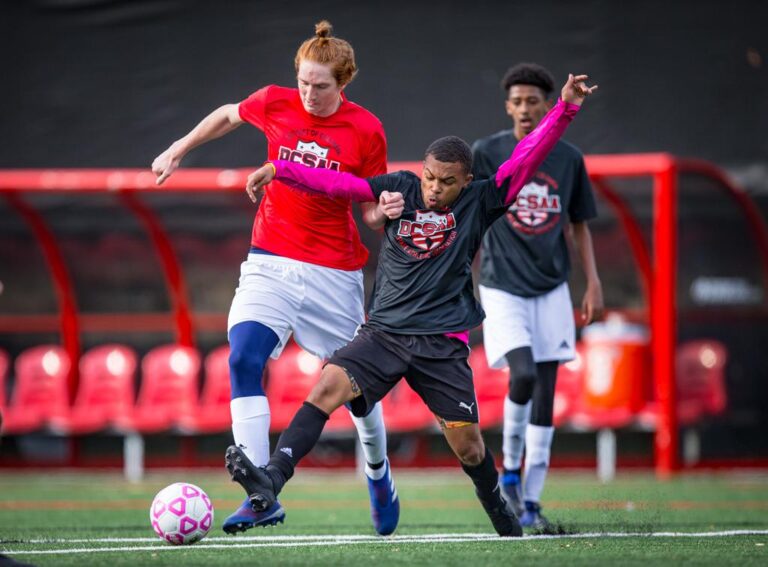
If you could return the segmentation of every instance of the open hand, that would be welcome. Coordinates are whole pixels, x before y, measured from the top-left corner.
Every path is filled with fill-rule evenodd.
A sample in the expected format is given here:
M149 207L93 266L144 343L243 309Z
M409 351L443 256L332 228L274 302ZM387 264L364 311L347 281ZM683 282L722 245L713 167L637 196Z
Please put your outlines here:
M588 75L577 75L569 74L568 79L561 92L561 97L563 101L580 106L583 103L584 99L598 89L597 85L589 87L587 86L585 81L588 79Z
M249 175L247 179L246 192L253 203L256 203L264 191L263 187L267 184L272 181L275 176L275 167L270 163L266 163L266 164Z

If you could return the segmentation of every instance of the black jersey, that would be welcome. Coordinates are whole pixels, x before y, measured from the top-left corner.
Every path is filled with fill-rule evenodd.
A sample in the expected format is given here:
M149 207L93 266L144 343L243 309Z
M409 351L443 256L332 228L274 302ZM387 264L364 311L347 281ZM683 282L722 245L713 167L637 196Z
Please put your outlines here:
M523 188L504 216L495 222L483 239L480 278L481 285L506 291L517 296L533 297L545 294L567 280L570 270L568 251L564 233L566 211L570 222L582 222L596 216L596 206L582 156L578 148L559 140L531 180ZM476 180L490 177L511 154L518 142L511 130L506 130L473 143L474 165L473 170Z
M450 208L438 210L426 208L423 201L420 178L411 172L402 171L367 179L377 200L383 191L397 191L403 194L405 208L400 218L387 221L377 267L374 292L369 309L369 325L392 333L422 335L463 331L479 326L485 314L473 294L471 263L487 228L506 211L504 202L509 186L508 180L498 188L494 178L473 182L463 189Z

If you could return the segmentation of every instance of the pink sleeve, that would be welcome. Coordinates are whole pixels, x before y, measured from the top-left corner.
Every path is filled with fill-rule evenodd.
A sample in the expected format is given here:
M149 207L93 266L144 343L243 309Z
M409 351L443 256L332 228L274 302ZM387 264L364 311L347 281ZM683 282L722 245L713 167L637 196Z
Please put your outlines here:
M333 198L340 198L360 202L377 201L368 182L350 173L336 171L323 168L311 168L297 163L281 160L271 162L275 168L275 179L295 188L315 194L323 194Z
M538 126L517 144L512 154L499 168L496 174L496 183L499 188L505 181L509 180L509 187L505 200L506 205L511 204L522 188L531 178L562 135L581 106L565 102L559 99L557 103L545 116Z

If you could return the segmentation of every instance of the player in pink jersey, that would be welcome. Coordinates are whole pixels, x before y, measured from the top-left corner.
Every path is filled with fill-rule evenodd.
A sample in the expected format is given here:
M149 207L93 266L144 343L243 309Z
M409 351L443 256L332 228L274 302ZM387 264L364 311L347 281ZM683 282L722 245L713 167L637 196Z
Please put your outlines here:
M269 460L269 406L262 384L262 373L269 356L278 357L292 333L300 347L324 359L349 342L364 319L362 269L368 257L352 215L350 200L302 193L275 181L267 189L256 213L248 258L241 266L241 275L228 318L232 394L231 409L235 444L259 467ZM178 167L182 158L194 147L224 135L247 121L264 132L268 141L268 160L284 159L317 168L325 168L369 176L386 173L386 139L380 122L372 113L348 100L343 91L357 73L353 49L348 42L331 36L331 25L324 21L316 25L316 35L303 43L295 55L298 89L271 85L260 89L239 104L227 104L215 110L153 161L152 168L160 185ZM386 437L380 404L364 417L353 417L365 456L373 524L378 534L387 535L395 530L399 516L399 504L386 454ZM224 531L231 533L284 521L285 513L279 502L258 513L246 502L224 522ZM387 218L397 218L403 210L402 195L386 193L377 202L363 206L363 219L370 228L381 228Z

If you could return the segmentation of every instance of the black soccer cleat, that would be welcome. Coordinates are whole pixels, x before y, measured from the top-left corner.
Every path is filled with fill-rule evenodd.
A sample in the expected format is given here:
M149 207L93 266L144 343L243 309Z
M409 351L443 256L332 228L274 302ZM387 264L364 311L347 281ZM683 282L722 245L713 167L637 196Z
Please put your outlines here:
M491 521L494 528L499 536L504 537L521 537L524 533L517 517L505 501L503 504L495 508L489 509L486 508L486 512Z
M241 485L246 492L253 511L258 513L268 510L275 504L277 500L272 479L264 467L255 467L239 447L232 445L227 448L225 455L225 461L226 467L233 481Z
M502 537L520 537L524 534L520 523L511 506L501 495L499 486L494 490L489 500L479 499L494 528L498 535Z

